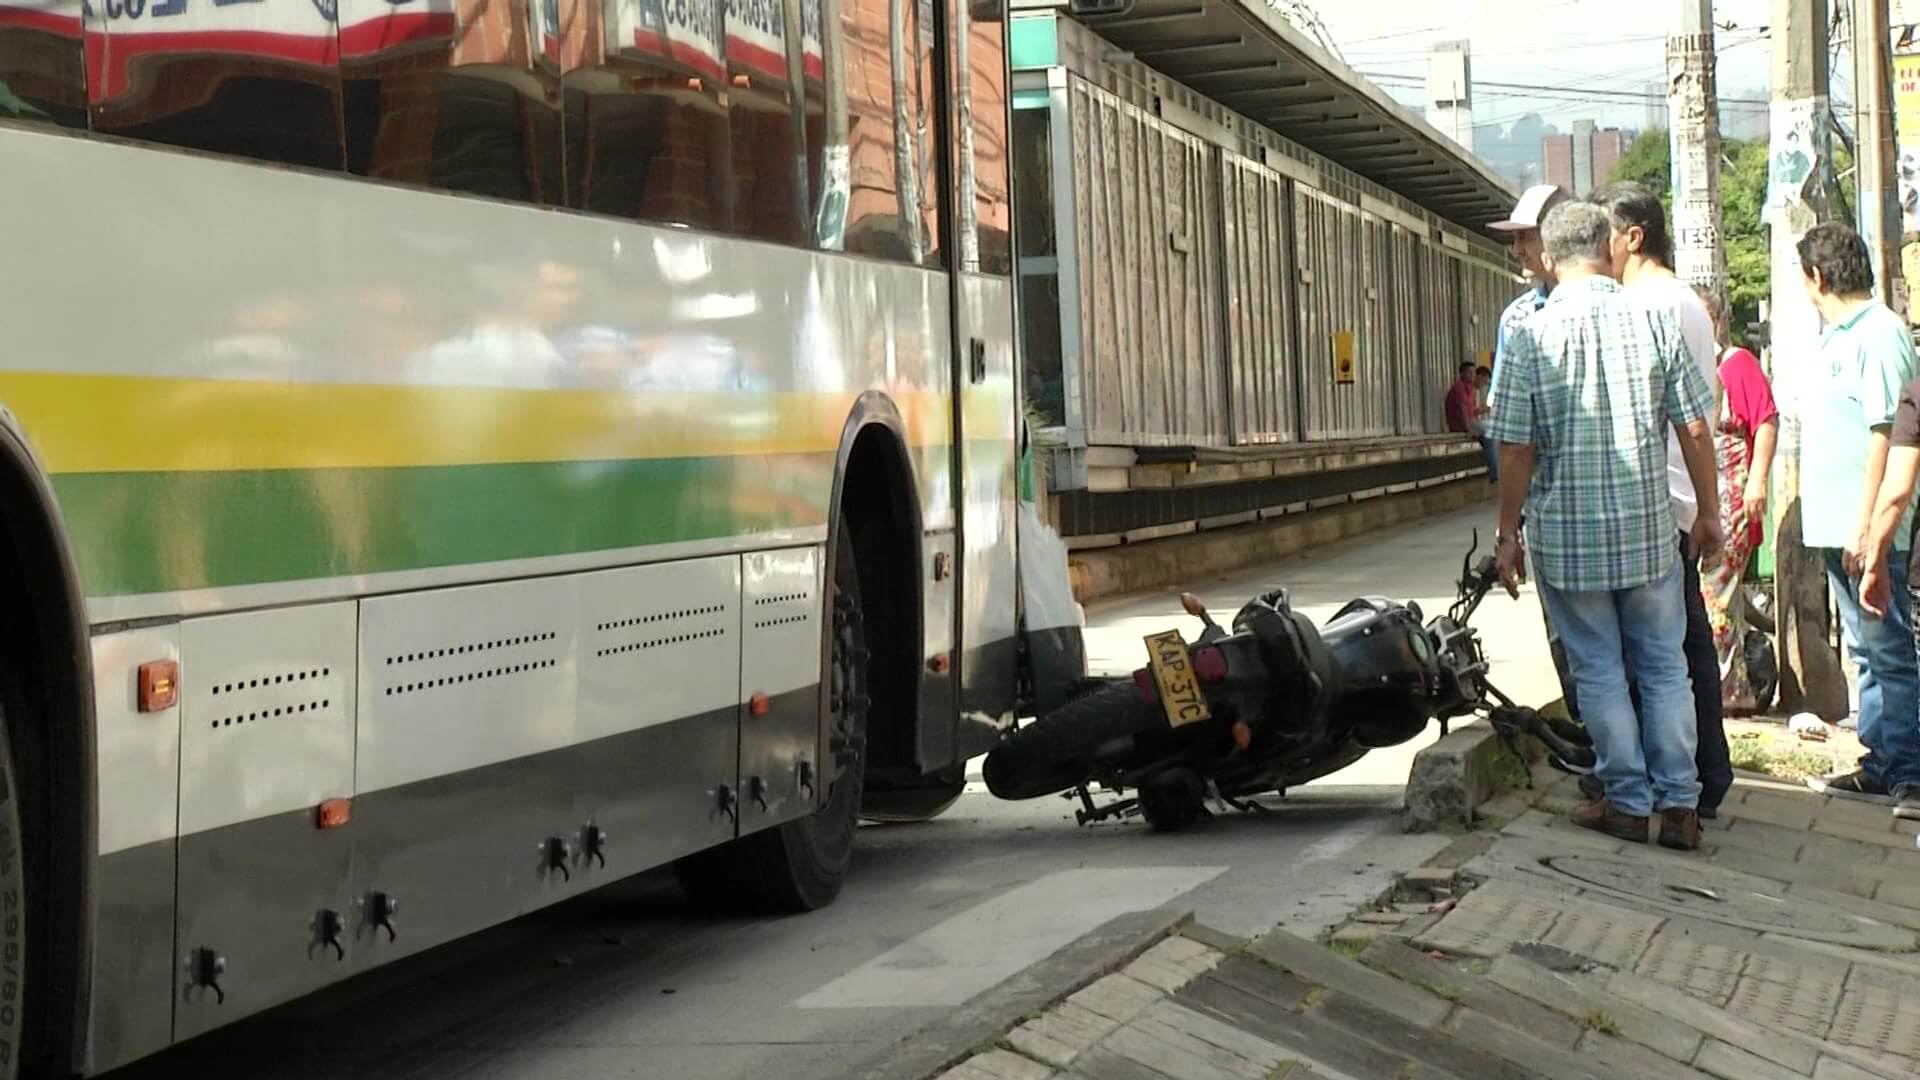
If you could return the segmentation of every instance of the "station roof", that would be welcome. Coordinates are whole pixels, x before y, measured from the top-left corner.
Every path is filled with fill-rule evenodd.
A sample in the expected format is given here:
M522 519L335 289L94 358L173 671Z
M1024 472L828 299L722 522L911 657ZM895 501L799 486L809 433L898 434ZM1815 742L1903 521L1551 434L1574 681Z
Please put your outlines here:
M1135 0L1129 10L1113 16L1076 12L1074 18L1142 63L1457 224L1477 232L1509 215L1519 194L1485 164L1308 39L1264 0Z

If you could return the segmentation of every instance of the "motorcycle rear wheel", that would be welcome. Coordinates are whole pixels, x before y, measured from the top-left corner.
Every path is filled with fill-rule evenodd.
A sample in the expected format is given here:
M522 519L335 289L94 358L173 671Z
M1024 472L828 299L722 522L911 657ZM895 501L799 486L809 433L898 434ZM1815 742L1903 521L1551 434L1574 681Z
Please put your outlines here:
M1134 735L1165 724L1164 716L1153 706L1141 700L1132 680L1120 680L1067 703L1012 734L986 757L981 775L990 792L1000 799L1017 800L1037 798L1070 789L1091 778L1104 750L1122 739L1130 746Z

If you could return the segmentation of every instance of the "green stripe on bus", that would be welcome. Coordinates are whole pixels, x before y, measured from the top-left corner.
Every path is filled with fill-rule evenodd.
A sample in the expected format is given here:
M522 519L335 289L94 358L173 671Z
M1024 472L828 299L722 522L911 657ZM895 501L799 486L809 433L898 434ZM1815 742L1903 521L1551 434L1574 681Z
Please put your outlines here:
M95 598L413 570L719 538L825 524L834 458L826 454L368 469L62 474L53 479L86 594Z

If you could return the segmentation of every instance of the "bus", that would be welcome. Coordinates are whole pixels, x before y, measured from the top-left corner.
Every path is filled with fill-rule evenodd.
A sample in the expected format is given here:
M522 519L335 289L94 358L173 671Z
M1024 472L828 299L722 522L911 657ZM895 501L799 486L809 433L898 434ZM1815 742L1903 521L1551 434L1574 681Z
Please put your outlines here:
M1005 16L993 0L0 0L0 538L0 1080L99 1073L309 992L634 873L671 864L700 904L803 912L835 898L859 821L926 819L960 796L966 761L1085 669L1074 615L1032 611L1033 582L1064 592L1065 548L1021 523L1023 417L1014 365Z

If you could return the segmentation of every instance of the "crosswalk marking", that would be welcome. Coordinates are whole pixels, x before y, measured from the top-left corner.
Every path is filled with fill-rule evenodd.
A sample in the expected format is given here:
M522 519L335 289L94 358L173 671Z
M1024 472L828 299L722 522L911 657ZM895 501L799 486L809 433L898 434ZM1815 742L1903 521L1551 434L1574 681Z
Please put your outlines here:
M803 1009L949 1006L961 1004L1119 915L1158 908L1226 871L1224 866L1077 869L1057 872L999 894L936 925L798 999L794 1004Z

